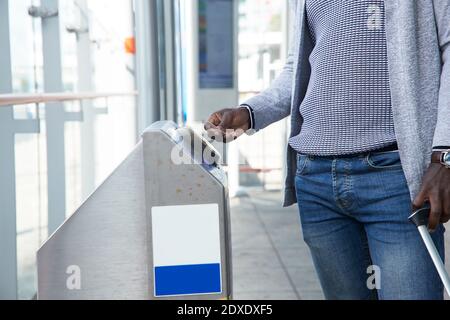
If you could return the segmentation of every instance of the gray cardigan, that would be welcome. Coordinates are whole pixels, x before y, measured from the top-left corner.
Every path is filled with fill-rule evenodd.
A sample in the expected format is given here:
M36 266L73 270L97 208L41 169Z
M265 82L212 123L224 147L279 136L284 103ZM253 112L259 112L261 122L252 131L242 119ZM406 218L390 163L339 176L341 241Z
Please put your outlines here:
M412 199L419 193L424 174L430 163L433 146L450 146L450 0L385 0L386 12L386 26L390 79L395 128L402 162ZM260 130L277 121L291 115L291 137L297 136L301 132L302 122L299 107L305 96L311 72L309 58L313 48L312 41L307 31L305 11L305 0L291 0L291 7L295 15L295 25L291 47L284 70L268 89L244 103L254 108L255 129ZM289 146L287 156L288 165L284 205L289 206L297 202L294 182L295 178L297 153Z

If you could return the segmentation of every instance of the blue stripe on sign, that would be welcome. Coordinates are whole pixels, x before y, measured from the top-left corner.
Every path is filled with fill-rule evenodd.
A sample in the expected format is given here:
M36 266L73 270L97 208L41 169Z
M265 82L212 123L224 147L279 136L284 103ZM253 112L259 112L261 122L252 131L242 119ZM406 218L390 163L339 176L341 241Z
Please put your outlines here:
M221 293L221 268L220 264L204 264L200 265L171 266L159 267L155 267L155 292L156 296L192 295L197 294L206 294Z

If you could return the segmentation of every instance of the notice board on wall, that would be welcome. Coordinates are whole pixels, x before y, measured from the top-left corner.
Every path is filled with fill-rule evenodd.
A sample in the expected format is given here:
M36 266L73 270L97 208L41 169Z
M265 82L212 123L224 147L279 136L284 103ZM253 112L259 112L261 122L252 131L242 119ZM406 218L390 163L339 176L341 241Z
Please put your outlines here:
M228 89L234 87L234 22L234 0L199 0L199 85L200 89Z

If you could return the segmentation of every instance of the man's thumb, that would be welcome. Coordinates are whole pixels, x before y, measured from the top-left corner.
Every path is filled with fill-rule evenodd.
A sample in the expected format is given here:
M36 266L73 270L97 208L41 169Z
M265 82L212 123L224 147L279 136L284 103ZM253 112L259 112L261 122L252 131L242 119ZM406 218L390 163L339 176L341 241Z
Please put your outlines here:
M425 189L422 189L419 193L414 200L413 205L413 210L415 211L420 209L424 206L427 199L427 193Z

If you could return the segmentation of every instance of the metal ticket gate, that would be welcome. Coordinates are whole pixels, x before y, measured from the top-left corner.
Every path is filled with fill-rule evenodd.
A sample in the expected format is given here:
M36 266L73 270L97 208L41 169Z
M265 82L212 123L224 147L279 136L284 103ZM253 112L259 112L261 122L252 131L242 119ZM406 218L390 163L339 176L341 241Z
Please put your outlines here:
M226 177L217 163L219 155L206 141L189 129L180 129L172 122L160 122L150 127L143 135L141 141L130 155L81 207L50 237L37 253L38 275L38 299L70 300L75 299L131 299L146 300L169 299L232 299L231 248L228 195Z

